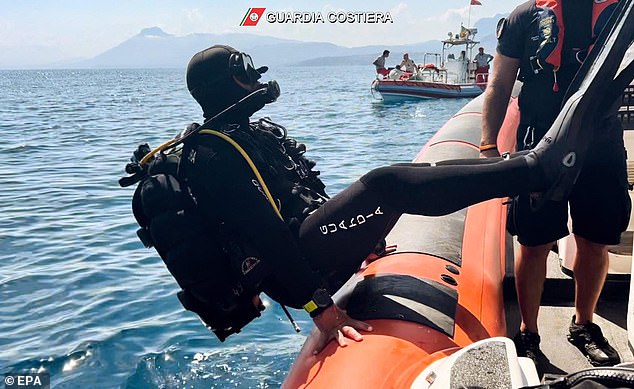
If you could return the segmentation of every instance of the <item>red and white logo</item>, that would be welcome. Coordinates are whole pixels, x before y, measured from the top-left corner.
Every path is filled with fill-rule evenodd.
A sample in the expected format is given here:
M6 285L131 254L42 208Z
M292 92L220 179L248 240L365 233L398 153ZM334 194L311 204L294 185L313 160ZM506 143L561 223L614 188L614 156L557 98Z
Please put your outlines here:
M266 8L249 8L244 17L240 25L241 26L256 26L261 18Z

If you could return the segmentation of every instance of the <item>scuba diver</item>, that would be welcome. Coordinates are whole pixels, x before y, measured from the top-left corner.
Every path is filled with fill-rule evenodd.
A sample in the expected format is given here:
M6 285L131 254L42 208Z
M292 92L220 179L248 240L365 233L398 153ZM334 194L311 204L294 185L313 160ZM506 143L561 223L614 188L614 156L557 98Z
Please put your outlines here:
M119 180L123 187L139 182L133 198L133 212L141 228L137 233L146 246L155 248L182 289L177 296L185 308L196 313L221 341L242 329L265 309L258 295L263 292L280 304L307 311L320 333L314 352L318 353L332 338L345 347L347 338L359 342L363 338L359 331L372 331L371 325L350 317L331 297L357 270L368 255L385 253L384 238L401 214L444 215L488 199L534 192L553 192L553 186L570 185L579 171L584 156L574 157L578 141L586 142L593 134L579 135L580 126L570 120L580 99L575 100L537 146L529 152L496 158L446 161L435 164L403 163L374 169L332 198L328 197L314 162L306 158L304 145L289 137L284 127L265 118L249 122L253 114L279 97L280 89L276 81L260 82L261 75L269 68L254 66L250 56L229 46L215 45L193 55L187 69L187 88L203 110L204 125L192 124L176 138L150 151L148 144L139 146L125 170L132 175Z

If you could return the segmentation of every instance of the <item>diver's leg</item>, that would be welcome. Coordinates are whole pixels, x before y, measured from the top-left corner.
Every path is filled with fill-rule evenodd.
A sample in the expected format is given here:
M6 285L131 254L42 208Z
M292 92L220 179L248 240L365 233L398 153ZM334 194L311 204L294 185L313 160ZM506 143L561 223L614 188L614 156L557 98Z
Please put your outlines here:
M525 157L520 157L507 160L499 159L495 162L485 159L465 160L459 165L439 163L435 166L422 166L402 164L375 169L359 179L369 190L377 195L382 205L397 212L433 216L445 215L476 203L493 198L511 196L541 189L544 185L543 176L538 166L530 166Z
M530 195L521 195L514 198L508 209L507 229L511 234L516 235L520 246L515 263L515 280L517 295L522 321L520 327L521 334L515 337L519 352L525 356L532 354L531 358L535 360L539 352L539 338L533 335L538 334L538 315L546 272L547 258L554 242L568 234L568 201L559 202L549 201L541 208L537 210L532 208ZM529 335L523 335L528 331Z
M299 247L314 269L319 271L328 281L331 290L337 290L358 269L364 259L373 252L378 243L385 237L401 214L384 202L362 182L357 181L347 188L329 200L305 219L302 223L299 230Z
M331 289L337 289L356 271L361 263L387 234L403 212L431 216L448 214L470 205L490 198L510 196L531 189L535 189L534 176L539 177L539 169L531 168L523 157L508 160L478 159L441 162L448 165L431 166L427 164L405 164L375 169L332 198L305 219L299 230L300 248L314 269L318 270L329 281Z
M543 186L543 175L539 166L529 166L527 159L522 156L508 160L478 159L440 162L436 167L428 164L403 164L375 169L327 202L304 220L299 231L300 247L314 268L322 273L336 289L338 282L345 282L388 232L402 213L407 213L431 216L444 215L485 200L497 197L505 197L538 189Z
M538 328L538 316L546 273L547 258L554 242L568 234L567 222L568 218L568 201L555 202L551 201L544 204L542 208L535 210L531 207L531 201L530 196L517 196L509 207L507 225L509 232L517 236L520 247L515 260L515 282L519 307L521 315L521 322L519 331L513 338L519 355L531 358L537 367L543 366L544 358L540 348L540 340Z
M502 158L445 161L440 163L460 166L439 166L433 167L426 163L402 163L383 169L377 169L369 187L362 178L332 198L310 215L302 224L299 231L300 246L314 268L323 273L335 289L348 279L358 268L361 263L390 231L404 210L419 214L434 215L445 214L476 202L485 197L490 198L489 192L503 184L507 186L511 182L508 178L498 179L501 175L528 175L528 168L512 169L515 165L519 166L524 165L519 161L511 162L507 161L493 169L485 167L501 162ZM493 183L484 190L478 186L485 182L475 180L479 171L486 176L485 171L493 171L504 170L503 165L511 168L507 173L491 176ZM443 193L451 192L459 185L464 185L463 189L457 188L463 194L456 196L458 201ZM436 197L443 199L436 209L432 205ZM417 209L417 205L425 205L429 207ZM474 190L483 195L472 195ZM467 186L467 182L473 182L472 187Z

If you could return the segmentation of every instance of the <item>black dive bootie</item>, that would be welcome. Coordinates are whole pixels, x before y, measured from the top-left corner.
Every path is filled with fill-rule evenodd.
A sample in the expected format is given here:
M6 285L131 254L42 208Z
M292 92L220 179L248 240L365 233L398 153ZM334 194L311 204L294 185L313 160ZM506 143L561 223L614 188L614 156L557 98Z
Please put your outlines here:
M625 0L620 2L591 52L574 79L567 93L568 97L554 123L535 148L524 156L529 166L536 168L532 180L535 184L535 189L542 193L533 199L533 207L539 207L547 200L560 201L568 197L581 170L586 153L592 145L595 130L605 118L614 113L612 109L616 106L613 100L620 99L623 90L632 80L634 69L631 57L619 76L614 78L627 50L634 38L634 0Z

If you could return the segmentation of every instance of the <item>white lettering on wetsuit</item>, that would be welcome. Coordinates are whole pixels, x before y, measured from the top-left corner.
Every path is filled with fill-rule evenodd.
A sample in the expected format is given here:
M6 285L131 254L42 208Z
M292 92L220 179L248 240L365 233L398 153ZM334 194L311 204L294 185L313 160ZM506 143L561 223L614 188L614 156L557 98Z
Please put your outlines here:
M252 183L264 197L268 199L268 196L267 198L266 194L257 180L253 179L251 181Z
M337 223L332 223L325 225L320 226L321 233L325 235L334 233L338 231L351 229L359 226L365 223L369 219L375 216L384 214L378 206L375 211L367 215L358 215L353 217L349 219L344 219Z

